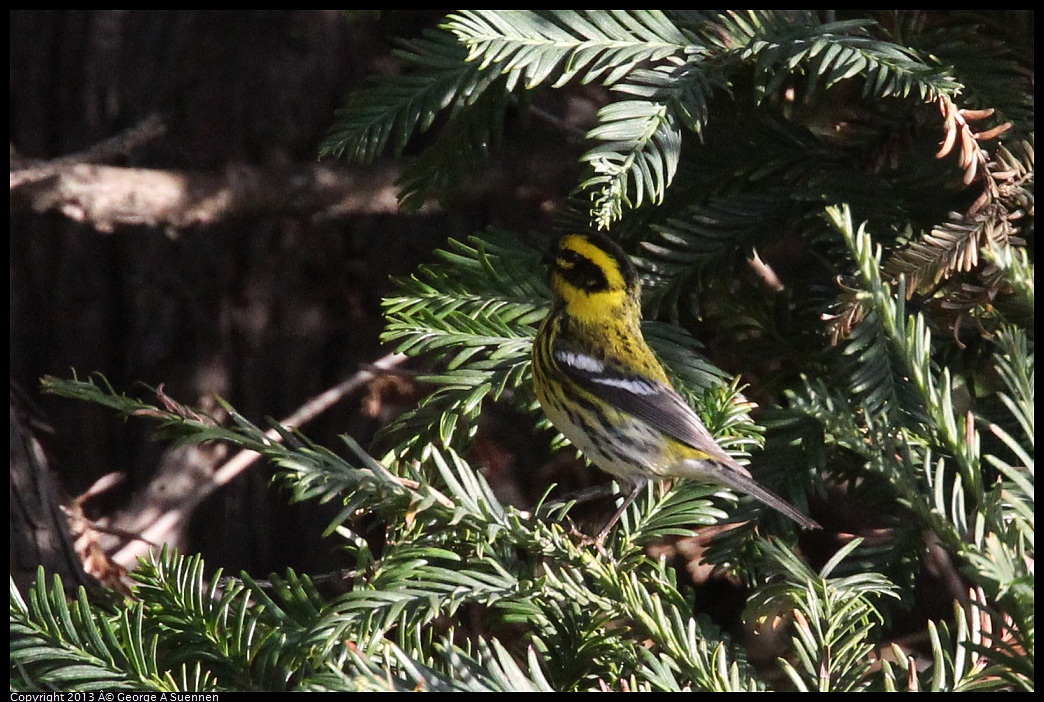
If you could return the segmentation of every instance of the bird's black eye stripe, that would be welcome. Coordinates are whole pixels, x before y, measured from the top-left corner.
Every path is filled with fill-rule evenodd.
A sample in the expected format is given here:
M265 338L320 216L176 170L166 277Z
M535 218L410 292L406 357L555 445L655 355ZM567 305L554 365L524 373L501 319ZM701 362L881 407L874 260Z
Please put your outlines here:
M566 249L558 252L558 260L566 266L570 268L587 259L576 252L571 250Z
M556 267L560 275L572 285L589 292L605 291L609 286L605 271L591 260L579 253L569 250L559 251Z

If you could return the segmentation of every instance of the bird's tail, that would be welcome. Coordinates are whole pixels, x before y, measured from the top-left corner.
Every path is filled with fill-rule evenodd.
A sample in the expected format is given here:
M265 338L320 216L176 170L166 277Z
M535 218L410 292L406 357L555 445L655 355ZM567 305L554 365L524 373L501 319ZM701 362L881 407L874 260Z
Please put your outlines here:
M686 462L686 467L692 471L692 477L704 480L711 480L753 497L764 504L778 511L806 529L822 529L820 525L774 493L758 484L752 476L738 463L734 466L720 462L697 461L691 459Z

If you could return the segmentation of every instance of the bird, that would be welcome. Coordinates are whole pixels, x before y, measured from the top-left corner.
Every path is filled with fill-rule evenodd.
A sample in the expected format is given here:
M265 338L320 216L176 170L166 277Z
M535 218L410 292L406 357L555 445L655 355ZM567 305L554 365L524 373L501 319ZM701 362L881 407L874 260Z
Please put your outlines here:
M620 486L631 491L595 540L599 545L648 481L681 478L722 485L749 495L808 529L822 528L818 523L757 482L749 472L719 446L698 415L672 386L668 374L649 347L641 331L640 281L633 263L618 244L603 234L587 233L562 236L549 258L552 306L539 328L532 348L532 368L537 399L553 425L596 466L615 477Z

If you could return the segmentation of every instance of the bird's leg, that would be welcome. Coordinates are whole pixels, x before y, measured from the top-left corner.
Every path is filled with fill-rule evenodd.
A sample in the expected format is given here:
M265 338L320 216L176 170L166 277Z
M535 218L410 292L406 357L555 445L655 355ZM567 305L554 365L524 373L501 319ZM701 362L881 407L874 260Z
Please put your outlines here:
M619 520L646 484L646 480L636 480L634 486L621 505L597 535L595 542L596 547L601 551L603 548L604 541L612 528Z

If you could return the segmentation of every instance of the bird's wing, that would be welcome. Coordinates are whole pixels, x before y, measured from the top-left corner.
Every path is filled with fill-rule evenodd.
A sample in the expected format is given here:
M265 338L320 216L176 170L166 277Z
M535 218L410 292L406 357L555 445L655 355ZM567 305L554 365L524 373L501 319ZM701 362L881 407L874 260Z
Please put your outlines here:
M718 467L712 470L702 457L696 456L682 463L687 473L678 473L682 477L710 479L751 495L765 504L781 512L805 528L817 529L821 526L772 492L758 484L747 470L723 451L694 411L676 391L665 383L629 372L617 364L597 358L562 343L556 343L551 352L559 369L581 388L618 409L634 416L650 426L706 455Z
M552 351L555 360L561 371L580 387L616 408L641 420L653 428L685 444L706 454L712 459L729 464L736 464L719 446L694 411L677 392L666 383L637 375L610 361L597 358L561 343L556 343Z

